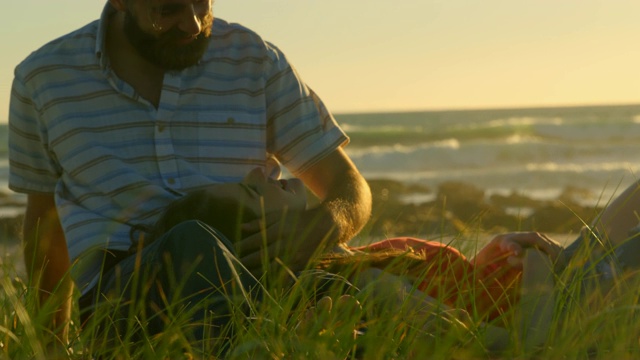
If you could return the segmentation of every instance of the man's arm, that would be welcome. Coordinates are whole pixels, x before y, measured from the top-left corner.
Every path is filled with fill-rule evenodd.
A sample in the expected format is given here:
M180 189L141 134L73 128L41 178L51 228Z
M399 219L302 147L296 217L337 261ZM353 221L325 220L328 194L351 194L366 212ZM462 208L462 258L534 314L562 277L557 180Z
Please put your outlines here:
M333 228L331 244L340 243L349 241L359 232L369 219L371 212L371 194L368 184L342 149L340 147L299 176L307 186L321 201L319 208L326 217L324 228L327 232Z
M68 273L70 265L66 243L55 205L53 195L47 194L29 194L24 223L24 237L25 241L24 258L31 286L38 289L39 309L48 308L54 309L50 315L49 328L56 336L58 341L66 344L68 337L68 326L70 318L73 286Z
M253 228L244 228L249 233L254 233L236 244L243 263L247 268L254 270L261 268L266 255L269 261L273 261L277 258L283 261L293 270L303 269L314 253L341 242L346 242L355 236L368 221L371 211L371 194L368 184L342 149L338 148L298 176L305 184L321 201L319 205L300 214L287 214L283 221L281 213L266 217L266 235Z

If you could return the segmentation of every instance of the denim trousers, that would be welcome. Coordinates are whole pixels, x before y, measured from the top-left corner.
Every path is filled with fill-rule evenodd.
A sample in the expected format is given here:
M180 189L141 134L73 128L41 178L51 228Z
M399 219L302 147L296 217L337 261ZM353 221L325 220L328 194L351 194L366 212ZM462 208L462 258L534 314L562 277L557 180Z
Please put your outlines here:
M93 318L101 324L98 328L108 332L107 338L118 338L129 332L153 335L166 331L178 322L180 328L192 340L226 339L232 335L233 330L229 325L234 314L246 312L249 301L260 300L259 282L239 264L230 241L217 231L202 222L191 220L177 225L165 234L138 252L122 259L104 273L100 282L94 289L80 299L82 319ZM176 321L176 313L180 320Z

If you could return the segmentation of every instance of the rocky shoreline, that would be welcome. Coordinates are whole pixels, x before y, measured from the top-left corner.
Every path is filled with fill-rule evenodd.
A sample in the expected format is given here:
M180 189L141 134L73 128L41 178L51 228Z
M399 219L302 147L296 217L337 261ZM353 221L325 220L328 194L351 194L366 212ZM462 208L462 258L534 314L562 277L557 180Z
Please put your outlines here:
M472 232L481 233L496 233L512 231L535 231L560 234L577 233L584 224L592 221L603 207L581 205L580 200L594 195L587 190L575 187L566 188L555 200L539 200L519 194L515 191L508 195L487 195L485 191L469 183L455 182L444 182L434 189L413 185L408 185L395 181L378 179L369 181L373 197L373 215L367 229L370 236L379 238L393 236L414 236L429 238L443 234L456 235ZM406 202L410 197L430 199L422 202Z
M583 225L583 221L588 224L602 209L598 207L581 206L575 199L586 195L582 189L568 187L556 200L542 201L520 195L515 192L507 196L487 195L484 190L468 183L450 182L443 183L436 189L413 185L408 185L392 180L375 179L369 181L373 197L372 218L353 244L362 244L393 236L409 236L442 241L448 238L471 240L467 249L460 242L456 246L470 255L475 247L489 240L493 234L512 231L528 231L533 230L551 234L554 239L562 243L570 241ZM24 204L18 203L7 196L0 196L0 248L3 253L0 259L0 275L9 270L11 276L23 276L25 272L20 254Z
M363 232L365 236L372 238L381 238L393 236L414 236L429 238L443 234L454 235L475 232L497 233L509 231L532 230L549 233L577 233L584 223L589 223L602 209L601 207L580 205L579 199L589 195L586 190L578 188L566 188L556 200L538 200L513 192L509 195L487 195L484 190L469 183L453 182L446 182L433 189L417 185L409 185L393 180L373 179L369 181L373 196L373 209L372 218ZM0 216L0 240L7 242L16 242L20 237L23 215ZM17 203L8 196L0 196L0 208L16 208L25 205Z

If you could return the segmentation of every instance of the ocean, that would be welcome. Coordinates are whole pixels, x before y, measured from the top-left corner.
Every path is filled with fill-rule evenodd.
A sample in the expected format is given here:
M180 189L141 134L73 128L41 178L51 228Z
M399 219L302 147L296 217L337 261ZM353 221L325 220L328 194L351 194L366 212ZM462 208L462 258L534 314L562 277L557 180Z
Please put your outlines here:
M608 106L417 112L378 114L352 114L335 116L353 140L346 150L367 179L384 178L429 186L434 189L443 181L460 181L474 184L486 190L487 196L495 193L508 194L513 191L537 199L555 199L567 186L588 190L591 195L580 199L584 204L604 204L613 194L631 184L640 174L640 105Z
M632 183L640 173L640 105L578 107L409 112L358 114L337 114L336 118L353 140L346 150L356 165L367 179L391 179L410 184L420 184L435 190L440 183L447 181L460 181L474 184L486 190L487 195L497 193L508 194L513 191L536 199L553 199L569 186L587 190L592 194L581 200L586 204L605 203L613 194ZM0 124L0 192L8 193L7 124ZM23 197L11 193L14 199L20 201ZM406 201L426 200L417 196Z

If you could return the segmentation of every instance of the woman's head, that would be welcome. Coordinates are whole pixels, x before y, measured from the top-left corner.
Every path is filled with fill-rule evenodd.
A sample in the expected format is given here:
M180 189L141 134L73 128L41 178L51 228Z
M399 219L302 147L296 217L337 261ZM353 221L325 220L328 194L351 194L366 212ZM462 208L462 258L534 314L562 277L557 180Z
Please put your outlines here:
M202 189L193 191L170 204L150 230L150 241L154 240L181 222L194 219L199 220L217 229L232 241L238 240L240 236L240 224L257 219L267 214L280 213L284 216L286 211L300 211L306 209L306 191L304 185L299 179L279 180L267 178L259 167L252 171L239 183L232 183L214 184Z
M251 212L257 215L260 215L289 210L296 211L305 210L307 203L305 186L301 180L296 178L276 180L265 175L261 168L256 168L247 174L241 183L235 184L220 184L221 187L225 187L231 197L243 205Z

